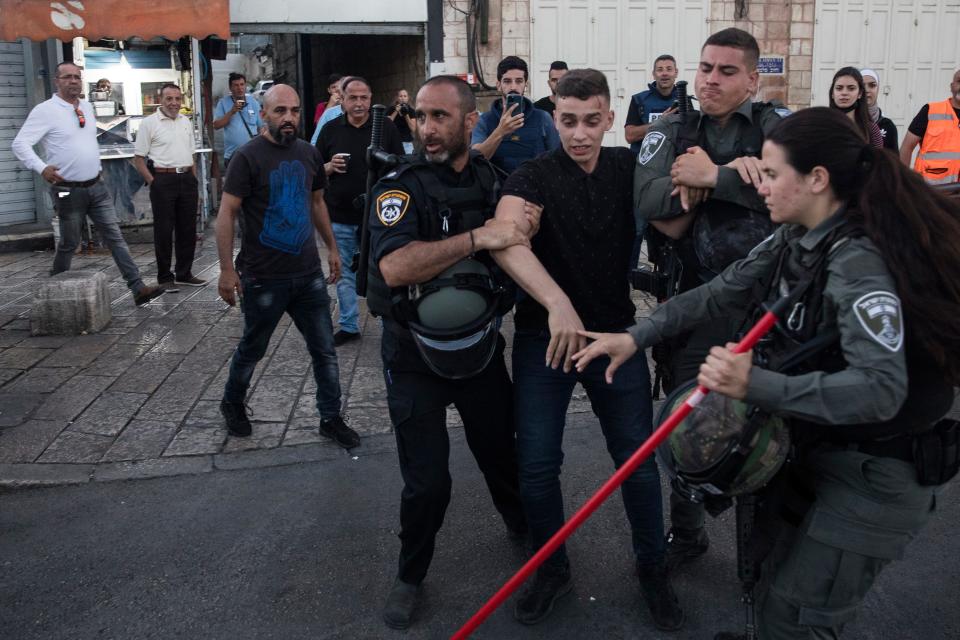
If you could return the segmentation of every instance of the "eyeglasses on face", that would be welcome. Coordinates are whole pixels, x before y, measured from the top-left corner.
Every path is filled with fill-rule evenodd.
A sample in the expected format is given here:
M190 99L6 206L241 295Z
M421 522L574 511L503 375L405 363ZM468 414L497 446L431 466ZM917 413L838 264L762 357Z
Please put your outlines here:
M77 116L80 128L84 128L85 126L86 120L85 116L79 107L80 106L76 106L74 110Z

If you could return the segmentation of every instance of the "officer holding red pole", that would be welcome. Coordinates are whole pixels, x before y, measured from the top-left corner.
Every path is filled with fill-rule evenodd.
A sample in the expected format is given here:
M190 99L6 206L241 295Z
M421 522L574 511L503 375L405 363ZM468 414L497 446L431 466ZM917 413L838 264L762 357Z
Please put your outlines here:
M752 409L787 421L793 443L791 460L761 494L768 507L758 529L775 540L765 561L768 584L762 594L757 630L763 640L838 638L883 568L903 556L906 546L925 524L935 508L934 491L957 473L958 423L943 418L953 404L953 388L960 380L960 364L952 356L960 347L960 291L949 275L960 269L960 207L931 189L888 153L870 148L841 114L815 107L786 118L770 132L763 147L761 195L779 229L743 259L706 284L674 298L624 334L582 333L595 341L573 356L579 370L599 356L610 356L606 377L611 381L619 366L638 351L708 319L721 319L741 308L759 309L785 291L792 292L792 304L770 338L748 354L736 354L727 346L713 346L696 379L704 386ZM716 639L729 640L746 636L722 633ZM684 456L682 441L670 447Z

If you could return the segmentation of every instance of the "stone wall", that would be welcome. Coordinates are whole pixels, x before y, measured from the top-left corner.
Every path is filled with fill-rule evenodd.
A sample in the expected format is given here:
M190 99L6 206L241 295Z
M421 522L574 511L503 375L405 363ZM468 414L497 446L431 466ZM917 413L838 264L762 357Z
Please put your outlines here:
M728 0L711 0L711 32L734 26L750 32L758 41L762 56L776 55L785 57L784 76L766 75L761 77L760 98L765 100L776 99L781 100L793 109L809 106L811 93L814 16L814 0L745 0L739 2ZM738 15L738 4L745 13Z

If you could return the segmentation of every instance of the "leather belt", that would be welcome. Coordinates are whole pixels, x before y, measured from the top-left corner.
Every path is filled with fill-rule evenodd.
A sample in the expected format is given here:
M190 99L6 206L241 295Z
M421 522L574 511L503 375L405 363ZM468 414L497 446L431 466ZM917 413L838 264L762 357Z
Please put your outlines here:
M190 172L192 167L184 167L168 168L154 167L154 171L157 173L170 174L181 174L185 173Z
M876 457L892 458L902 460L910 463L914 462L913 446L915 438L913 434L900 436L886 440L877 440L845 443L830 441L824 442L826 446L833 448L859 452Z
M59 186L73 188L83 188L92 186L101 180L99 175L91 180L78 182L74 181L62 181L54 184L53 186Z

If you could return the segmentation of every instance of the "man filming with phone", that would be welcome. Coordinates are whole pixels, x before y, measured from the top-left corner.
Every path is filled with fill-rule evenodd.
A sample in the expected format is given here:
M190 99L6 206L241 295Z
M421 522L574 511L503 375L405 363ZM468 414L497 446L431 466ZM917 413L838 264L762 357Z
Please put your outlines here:
M542 110L536 109L531 101L524 96L528 77L528 68L525 61L515 56L506 56L497 66L497 88L502 97L493 103L490 110L481 115L472 135L471 146L506 174L510 174L525 161L546 152L560 147L560 139L551 116Z
M213 123L214 129L224 129L224 168L228 165L233 153L241 146L257 135L263 126L263 122L260 115L261 107L257 100L246 91L246 78L242 73L231 72L228 78L230 93L222 97L215 106Z
M372 128L371 108L372 90L368 82L361 77L347 77L341 83L343 113L329 122L321 131L316 145L325 161L324 169L329 182L324 197L332 222L334 237L343 262L342 275L336 286L339 303L339 329L334 335L334 344L338 346L359 339L361 334L356 289L356 275L352 268L352 259L358 248L359 228L362 212L358 197L365 193L367 172L366 151L371 142ZM383 123L382 148L389 153L402 155L404 151L400 135L392 121L386 117Z

